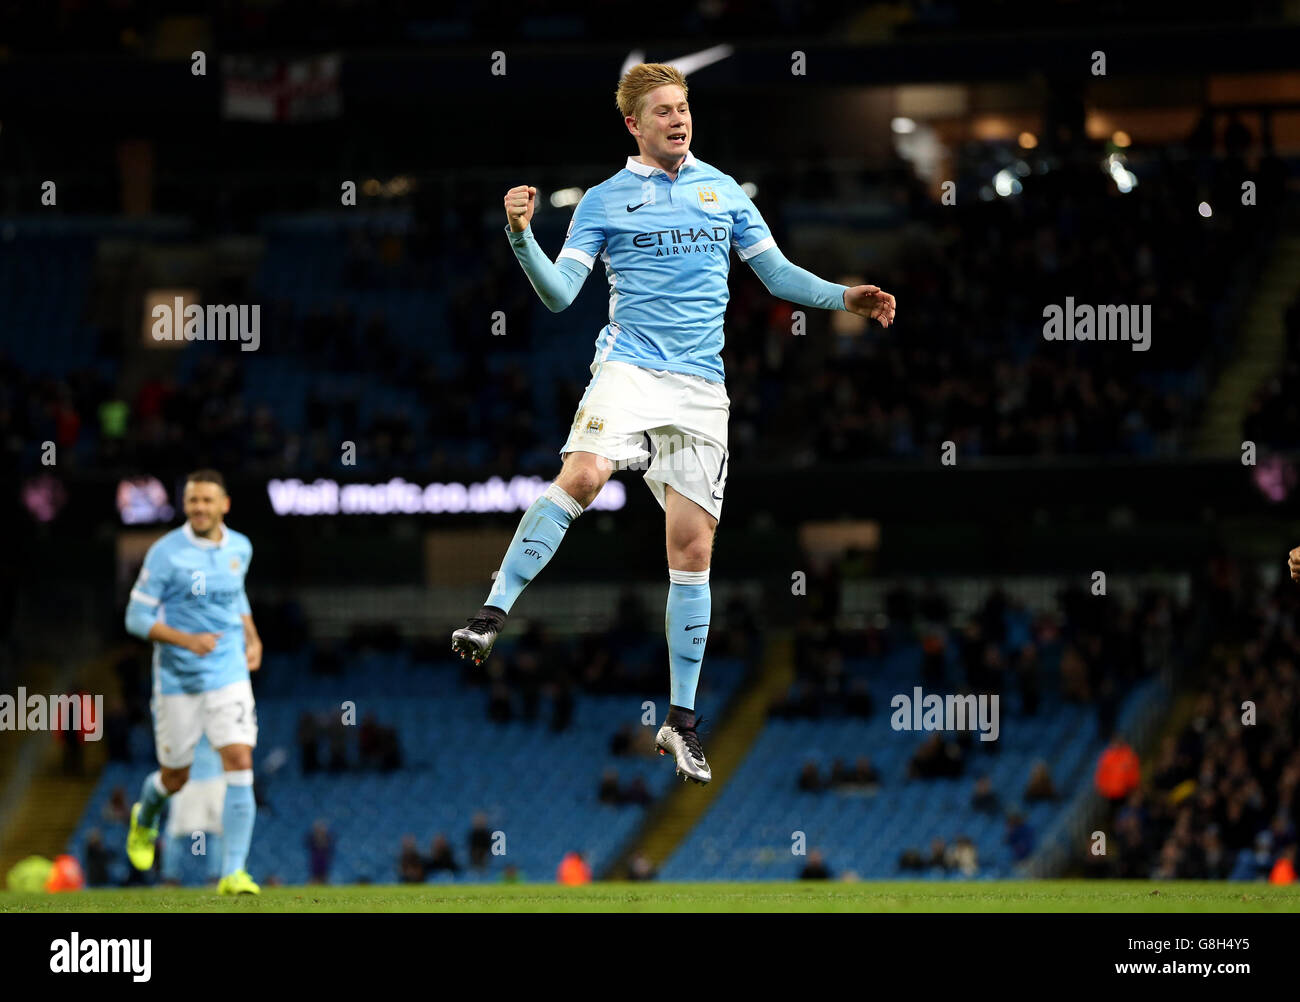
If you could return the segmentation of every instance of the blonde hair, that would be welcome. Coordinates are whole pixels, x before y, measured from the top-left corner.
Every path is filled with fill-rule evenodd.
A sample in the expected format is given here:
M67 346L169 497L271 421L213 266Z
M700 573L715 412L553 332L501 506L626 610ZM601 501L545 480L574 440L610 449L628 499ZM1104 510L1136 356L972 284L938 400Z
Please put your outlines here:
M621 79L615 95L618 108L625 118L632 117L639 120L646 97L658 87L666 85L676 85L682 88L684 95L689 91L685 76L675 67L667 64L641 63L628 70Z

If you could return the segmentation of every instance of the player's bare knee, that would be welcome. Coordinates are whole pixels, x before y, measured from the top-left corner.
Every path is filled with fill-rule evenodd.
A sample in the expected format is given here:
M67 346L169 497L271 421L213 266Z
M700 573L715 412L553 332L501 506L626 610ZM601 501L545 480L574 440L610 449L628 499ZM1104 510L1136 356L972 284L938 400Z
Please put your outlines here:
M672 569L695 572L707 570L710 565L713 540L712 530L697 533L679 541L669 542L669 564Z
M160 768L159 777L162 785L169 794L174 794L180 790L188 780L189 768L185 767L177 769Z
M556 478L556 484L584 508L590 505L598 494L612 471L612 466L606 463L602 464L597 457L580 459L575 456L567 460L560 476Z
M252 770L252 748L245 745L232 745L220 749L224 772Z

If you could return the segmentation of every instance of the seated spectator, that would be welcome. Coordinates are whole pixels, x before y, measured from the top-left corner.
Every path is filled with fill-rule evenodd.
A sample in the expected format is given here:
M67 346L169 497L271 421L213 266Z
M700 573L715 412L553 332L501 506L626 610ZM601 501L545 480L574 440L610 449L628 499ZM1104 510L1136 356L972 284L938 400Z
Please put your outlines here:
M825 788L816 763L809 761L803 766L798 781L798 789L803 792L820 792Z
M440 833L432 840L429 858L425 863L425 871L426 875L445 871L454 874L459 874L461 867L456 863L451 845L445 834Z
M1034 833L1022 815L1017 812L1013 812L1008 816L1004 841L1010 848L1013 858L1017 862L1021 862L1031 855L1034 845Z
M925 862L918 850L914 848L906 848L900 855L898 866L901 871L915 871L920 872L925 870Z
M950 871L956 871L967 877L974 877L978 871L978 854L974 842L968 837L963 835L954 840L947 852L945 860L946 868Z
M623 802L619 782L618 771L612 768L607 768L603 771L598 790L598 799L601 803L618 806Z
M655 868L647 856L641 853L636 853L629 862L628 869L628 879L634 881L647 881L655 879L657 875Z
M398 874L400 882L423 882L425 878L425 869L424 862L421 858L413 835L405 835L402 841L402 849L399 858Z
M309 882L323 884L328 883L335 847L335 840L324 820L317 820L305 840L309 858Z
M850 782L855 787L867 789L878 787L880 783L879 773L872 764L868 756L860 756L856 759Z
M117 786L112 789L109 799L102 811L102 818L106 823L115 824L125 824L129 821L131 805L127 799L124 787Z
M85 848L85 878L87 887L103 887L109 884L108 865L114 855L103 842L102 834L98 828L93 828L88 832Z
M948 870L947 847L944 839L936 836L931 841L929 854L926 860L927 867L932 869L937 867L941 871Z
M1024 794L1025 803L1032 803L1057 800L1059 795L1053 783L1047 764L1040 759L1033 765L1030 778Z
M647 806L653 801L644 779L639 776L633 779L621 793L621 803L639 806Z
M953 741L945 741L937 731L924 741L910 761L908 772L909 778L925 779L930 778L948 778L960 776L964 768L964 755L957 743Z
M631 754L635 733L631 725L623 724L610 739L610 754L616 757L626 756Z
M1151 873L1151 879L1160 880L1168 880L1179 879L1187 876L1184 865L1184 855L1179 845L1174 839L1169 839L1161 848L1158 864Z
M806 880L814 879L823 880L831 879L832 874L825 862L822 853L814 848L809 854L805 865L800 872L799 879Z
M493 835L487 826L487 816L481 810L474 815L471 832L469 838L469 853L471 865L478 869L486 866L491 852Z
M1226 880L1230 873L1230 857L1220 837L1218 825L1212 823L1207 825L1200 841L1200 856L1203 875L1202 879L1215 880Z
M1253 849L1243 849L1239 852L1229 879L1233 881L1256 881L1268 879L1273 869L1273 842L1271 832L1263 831L1256 836Z
M829 785L834 788L855 790L879 787L879 773L872 765L869 758L865 756L859 756L851 769L842 759L837 758L833 761Z
M971 800L971 808L977 812L995 815L1001 811L1000 799L994 791L992 785L991 778L984 774L977 781Z

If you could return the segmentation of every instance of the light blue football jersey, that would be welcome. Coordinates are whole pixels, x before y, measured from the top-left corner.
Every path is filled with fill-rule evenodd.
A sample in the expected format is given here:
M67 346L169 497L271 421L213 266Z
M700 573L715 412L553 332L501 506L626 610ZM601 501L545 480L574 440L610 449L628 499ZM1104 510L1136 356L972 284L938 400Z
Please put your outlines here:
M720 353L724 343L724 315L729 298L728 279L732 247L744 262L775 245L771 233L755 205L732 177L687 153L675 181L662 170L629 157L623 170L587 191L576 208L559 259L571 258L591 270L597 257L604 263L609 286L609 323L597 334L594 364L615 359L648 368L696 375L719 383L725 380Z
M243 582L252 558L252 544L246 536L227 527L219 543L196 536L188 522L157 540L149 549L130 596L126 614L127 630L144 638L156 618L186 633L221 633L216 649L202 657L176 645L156 643L154 654L154 691L166 694L205 692L249 678L241 616L251 613Z

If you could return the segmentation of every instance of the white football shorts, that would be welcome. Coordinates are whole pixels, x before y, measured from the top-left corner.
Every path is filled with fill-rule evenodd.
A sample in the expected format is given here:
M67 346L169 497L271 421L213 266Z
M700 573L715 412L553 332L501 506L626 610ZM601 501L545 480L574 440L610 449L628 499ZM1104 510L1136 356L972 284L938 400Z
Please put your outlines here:
M617 469L645 470L644 479L661 506L665 507L665 484L695 502L716 519L720 517L727 476L729 399L723 384L692 375L642 367L619 361L593 362L592 377L581 400L561 455L576 451L589 452L611 461Z
M159 763L163 767L175 769L187 767L192 764L195 748L201 735L205 732L213 748L219 749L235 743L256 747L258 731L252 685L247 679L217 689L195 694L163 694L155 692L151 701L156 749Z

